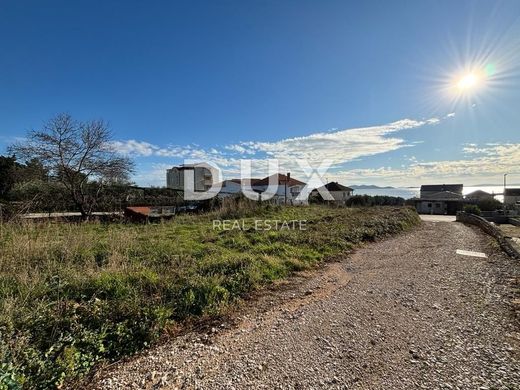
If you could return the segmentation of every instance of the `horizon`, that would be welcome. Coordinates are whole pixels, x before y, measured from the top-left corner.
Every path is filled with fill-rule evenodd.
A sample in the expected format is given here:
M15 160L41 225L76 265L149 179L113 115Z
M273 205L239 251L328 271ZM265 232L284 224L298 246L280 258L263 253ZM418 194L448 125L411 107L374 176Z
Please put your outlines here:
M137 169L132 181L141 186L166 186L166 169L187 162L211 161L223 169L225 179L237 177L241 158L252 159L255 176L267 177L266 159L279 159L281 172L291 172L305 181L306 174L296 160L305 158L314 169L327 157L333 164L323 177L347 185L370 185L400 187L455 182L474 187L493 181L501 187L503 174L508 172L508 181L520 183L520 112L516 109L520 90L520 1L429 1L410 3L403 1L381 4L374 1L359 4L331 1L318 4L311 1L285 2L158 2L150 5L130 0L123 5L98 1L86 3L54 0L43 6L35 1L1 4L0 20L2 83L0 94L0 154L5 154L7 146L62 111L80 120L107 119L115 136L112 148L135 159Z

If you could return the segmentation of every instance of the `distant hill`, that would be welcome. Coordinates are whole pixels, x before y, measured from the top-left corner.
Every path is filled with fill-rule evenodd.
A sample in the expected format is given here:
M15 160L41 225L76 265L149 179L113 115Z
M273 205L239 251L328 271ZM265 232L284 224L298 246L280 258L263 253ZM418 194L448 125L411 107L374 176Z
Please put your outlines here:
M467 185L467 187L502 187L503 185L503 183L498 183L500 184L483 184L471 185ZM507 187L509 187L520 186L520 184L508 183L507 182Z
M352 185L348 186L351 187L353 189L393 189L396 187L388 186L382 187L375 185Z

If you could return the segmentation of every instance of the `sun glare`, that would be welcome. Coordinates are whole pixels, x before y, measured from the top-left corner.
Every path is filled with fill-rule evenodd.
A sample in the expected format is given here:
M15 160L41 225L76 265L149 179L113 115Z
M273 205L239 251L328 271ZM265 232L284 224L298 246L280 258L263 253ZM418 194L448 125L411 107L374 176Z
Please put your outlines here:
M481 81L479 77L474 73L469 73L460 78L456 85L459 91L464 92L468 91L475 88L479 83Z

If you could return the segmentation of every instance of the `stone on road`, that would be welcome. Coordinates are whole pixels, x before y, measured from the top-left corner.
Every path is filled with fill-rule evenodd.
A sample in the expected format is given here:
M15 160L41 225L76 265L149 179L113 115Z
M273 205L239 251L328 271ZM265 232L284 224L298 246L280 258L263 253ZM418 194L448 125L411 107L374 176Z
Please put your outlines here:
M511 302L517 297L514 288L519 276L519 264L505 255L490 238L475 228L458 223L425 222L412 232L366 246L342 261L330 264L319 271L270 290L238 310L233 323L228 320L204 332L192 332L101 373L93 385L99 388L288 389L518 389L520 385L519 330ZM456 255L458 248L467 248L487 254L487 258Z

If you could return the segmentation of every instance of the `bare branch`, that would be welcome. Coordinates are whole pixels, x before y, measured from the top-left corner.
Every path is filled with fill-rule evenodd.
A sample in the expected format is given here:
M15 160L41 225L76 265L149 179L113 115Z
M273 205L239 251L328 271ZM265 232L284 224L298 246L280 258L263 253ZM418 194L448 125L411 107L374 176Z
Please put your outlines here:
M70 192L79 209L87 217L100 194L100 190L95 191L93 195L86 195L85 184L96 181L101 187L105 181L109 183L127 180L133 171L133 163L130 159L118 155L110 148L111 134L107 123L102 120L98 120L82 122L74 120L69 114L60 114L50 120L38 131L30 131L26 142L14 144L8 150L21 158L30 159L35 158L39 160L58 181L62 182Z

